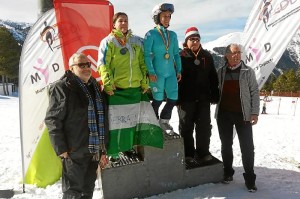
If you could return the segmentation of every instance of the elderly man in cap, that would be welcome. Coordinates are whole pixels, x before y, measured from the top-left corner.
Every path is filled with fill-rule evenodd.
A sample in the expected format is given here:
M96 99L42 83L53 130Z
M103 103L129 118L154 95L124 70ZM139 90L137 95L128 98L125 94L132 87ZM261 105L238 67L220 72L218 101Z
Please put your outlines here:
M192 161L195 157L197 161L204 162L212 159L209 149L211 133L211 128L210 105L218 102L219 98L218 79L212 56L208 51L203 49L200 42L201 37L197 28L195 27L191 27L186 30L185 39L183 46L184 47L180 54L181 55L182 69L182 78L179 84L178 115L179 113L179 131L184 140L184 144L186 161ZM195 129L195 139L194 141L193 133Z

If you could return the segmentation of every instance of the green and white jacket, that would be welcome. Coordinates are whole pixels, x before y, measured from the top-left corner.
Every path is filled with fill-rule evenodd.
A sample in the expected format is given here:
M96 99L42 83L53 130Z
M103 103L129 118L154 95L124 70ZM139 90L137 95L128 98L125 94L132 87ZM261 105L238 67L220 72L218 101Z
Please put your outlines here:
M125 89L128 88L136 88L141 87L141 89L148 89L148 85L147 70L144 59L143 44L142 38L139 37L132 34L130 30L128 32L126 36L126 44L123 46L117 39L121 40L125 37L122 32L114 29L108 36L101 41L98 54L98 68L105 91L113 91L113 85L117 88ZM124 54L124 50L127 52Z

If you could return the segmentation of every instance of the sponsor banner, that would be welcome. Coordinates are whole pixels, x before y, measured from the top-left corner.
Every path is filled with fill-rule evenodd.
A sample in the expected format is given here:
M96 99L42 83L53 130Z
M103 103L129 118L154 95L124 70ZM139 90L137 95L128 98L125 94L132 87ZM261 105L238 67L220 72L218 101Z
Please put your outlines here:
M44 119L48 104L48 96L47 92L49 84L55 81L64 74L64 69L58 31L54 10L52 9L43 15L34 25L29 32L23 46L21 56L19 73L20 109L22 152L24 183L31 184L37 184L37 186L44 187L48 184L52 184L59 179L61 171L59 164L60 160L56 156L48 140L47 130L44 123ZM41 144L41 139L44 144Z
M299 28L300 14L300 0L257 0L251 12L243 33L242 45L244 48L242 58L246 64L255 70L260 90L283 54L292 38Z
M87 55L92 63L94 77L100 80L98 73L96 71L96 63L100 41L104 36L108 35L112 27L113 6L108 1L94 0L77 1L65 0L54 0L55 8L45 13L34 25L30 30L27 36L23 46L20 62L19 78L20 104L20 119L23 171L23 177L24 183L31 184L35 184L39 187L44 187L55 182L60 178L61 172L61 160L57 157L52 148L44 121L48 104L48 91L49 85L62 77L68 66L69 57L76 52L81 52Z
M87 55L92 64L93 74L92 74L99 82L100 80L99 74L97 70L98 50L100 42L103 38L109 34L112 28L112 21L113 11L113 7L108 1L94 0L54 0L54 6L58 23L58 29L60 33L60 37L61 45L64 61L65 69L68 69L68 61L70 56L76 52L85 53L83 54Z

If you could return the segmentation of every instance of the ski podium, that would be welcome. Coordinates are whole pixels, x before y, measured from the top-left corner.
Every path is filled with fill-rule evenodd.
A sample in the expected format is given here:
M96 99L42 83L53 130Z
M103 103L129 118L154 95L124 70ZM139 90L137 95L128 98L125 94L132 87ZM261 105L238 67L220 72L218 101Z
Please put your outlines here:
M102 170L101 175L103 195L105 199L120 199L141 198L185 188L196 186L201 184L222 182L223 174L223 167L222 162L215 158L205 163L195 159L186 163L184 153L183 139L177 134L173 136L164 136L164 145L163 149L145 146L136 148L137 153L121 155L119 161L111 163L110 167Z

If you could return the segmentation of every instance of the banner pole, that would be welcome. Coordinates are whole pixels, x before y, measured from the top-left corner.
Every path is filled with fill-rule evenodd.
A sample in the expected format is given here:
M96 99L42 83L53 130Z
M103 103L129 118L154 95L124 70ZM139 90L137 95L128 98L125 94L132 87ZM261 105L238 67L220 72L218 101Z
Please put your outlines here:
M22 173L23 193L25 193L25 182L24 184L25 178L25 169L24 152L23 135L22 128L23 121L22 120L22 105L21 101L22 103L21 97L22 99L22 89L19 89L19 113L20 129L20 134L21 150L22 166ZM21 85L20 82L19 85ZM21 71L20 69L19 72Z

